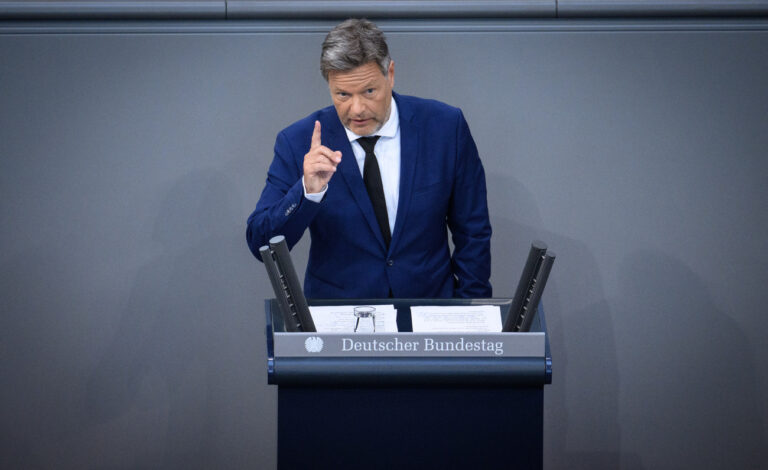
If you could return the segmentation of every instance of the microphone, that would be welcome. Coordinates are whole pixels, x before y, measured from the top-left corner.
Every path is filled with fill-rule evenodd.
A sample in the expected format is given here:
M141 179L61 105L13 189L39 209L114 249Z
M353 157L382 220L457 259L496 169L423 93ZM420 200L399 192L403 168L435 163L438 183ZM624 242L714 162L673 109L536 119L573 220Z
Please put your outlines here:
M515 293L509 313L506 318L502 330L504 332L525 332L529 331L550 272L555 258L555 254L547 251L547 245L543 242L535 240L532 244Z
M285 237L279 234L269 240L269 245L262 246L259 250L263 260L282 314L286 331L291 332L315 332L316 328L310 313L306 299L292 262Z

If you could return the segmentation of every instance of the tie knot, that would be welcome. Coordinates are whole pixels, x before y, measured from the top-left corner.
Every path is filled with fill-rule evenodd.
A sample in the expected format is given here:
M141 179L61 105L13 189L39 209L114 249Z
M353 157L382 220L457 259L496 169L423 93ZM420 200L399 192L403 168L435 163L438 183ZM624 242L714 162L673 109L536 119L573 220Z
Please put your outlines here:
M374 148L376 143L380 136L370 136L368 137L361 137L357 139L358 142L367 154L374 154Z

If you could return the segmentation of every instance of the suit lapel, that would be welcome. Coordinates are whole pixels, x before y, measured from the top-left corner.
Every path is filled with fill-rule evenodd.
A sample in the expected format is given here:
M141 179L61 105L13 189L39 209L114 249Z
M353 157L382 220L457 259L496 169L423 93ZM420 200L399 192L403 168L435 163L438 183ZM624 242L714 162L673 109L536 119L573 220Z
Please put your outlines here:
M400 178L398 207L390 249L395 249L404 229L404 225L411 201L413 192L413 188L419 144L419 128L413 121L413 111L407 102L399 94L394 94L398 109L400 124Z
M338 150L342 152L342 159L337 168L337 174L341 174L362 214L382 248L387 249L370 200L351 146L343 127L336 114L335 109L331 108L327 118L322 123L321 133L322 137L322 143L332 150Z

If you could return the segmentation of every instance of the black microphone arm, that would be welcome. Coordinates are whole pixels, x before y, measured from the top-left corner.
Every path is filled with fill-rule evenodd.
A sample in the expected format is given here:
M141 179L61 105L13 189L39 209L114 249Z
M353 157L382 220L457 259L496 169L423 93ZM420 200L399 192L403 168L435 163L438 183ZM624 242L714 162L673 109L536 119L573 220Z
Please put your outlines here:
M292 262L285 237L279 234L269 240L269 245L262 246L259 250L282 313L286 331L291 332L315 332L316 328L310 313L308 305Z
M527 304L523 308L523 310L517 331L524 332L529 331L538 307L555 258L555 254L549 251L544 256L530 293Z
M502 330L504 332L527 332L530 328L555 258L554 254L547 251L547 245L540 241L534 241L531 246L528 257L515 293L509 313L506 318Z

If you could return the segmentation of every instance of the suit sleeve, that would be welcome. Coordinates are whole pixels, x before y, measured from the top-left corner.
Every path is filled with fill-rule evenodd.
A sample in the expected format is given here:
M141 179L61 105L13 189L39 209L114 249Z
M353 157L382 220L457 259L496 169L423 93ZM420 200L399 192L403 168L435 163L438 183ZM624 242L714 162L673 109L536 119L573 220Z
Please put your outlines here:
M469 298L492 297L492 290L490 282L491 264L490 248L491 228L487 204L487 194L484 170L475 144L463 115L459 112L456 134L457 161L452 194L447 218L447 222L451 232L454 250L451 262L454 275L456 279L455 297Z
M248 218L246 236L249 248L254 255L261 260L258 250L262 246L268 244L269 239L277 235L284 235L290 249L297 243L317 213L323 202L316 203L306 199L303 194L302 178L303 174L303 154L300 159L296 157L285 133L281 132L277 137L274 152L274 158L269 168L266 184L254 211Z

